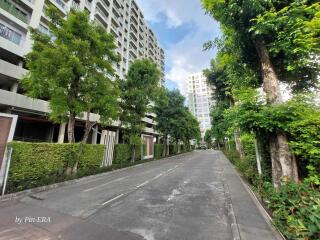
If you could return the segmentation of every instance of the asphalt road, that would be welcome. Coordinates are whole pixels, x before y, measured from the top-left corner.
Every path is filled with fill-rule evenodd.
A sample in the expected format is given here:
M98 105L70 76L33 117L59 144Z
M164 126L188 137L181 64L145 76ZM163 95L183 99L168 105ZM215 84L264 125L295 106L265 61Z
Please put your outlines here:
M277 239L232 168L221 152L206 150L182 155L166 159L143 164L102 175L55 189L0 203L0 240L17 240L21 239L44 240L51 240L55 239L66 240L157 240L223 240L234 239L234 229L235 225L231 228L233 222L230 216L230 206L226 205L231 197L231 209L235 213L236 227L242 239L261 239L266 240Z

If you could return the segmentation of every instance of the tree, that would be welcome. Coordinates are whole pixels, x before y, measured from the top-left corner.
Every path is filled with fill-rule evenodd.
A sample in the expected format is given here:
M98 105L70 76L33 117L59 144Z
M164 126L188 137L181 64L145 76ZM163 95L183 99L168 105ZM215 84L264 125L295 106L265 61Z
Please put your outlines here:
M169 137L173 138L178 146L179 140L184 141L187 147L190 147L190 140L195 139L200 139L200 130L198 121L196 119L184 105L185 99L178 90L168 91L170 90L165 90L164 97L158 99L155 105L155 112L157 116L156 118L157 124L156 128L163 134L164 138L165 147L164 151L164 155L168 155L169 151L167 144L166 144Z
M212 134L211 129L208 129L205 133L204 140L209 148L210 147L212 146L213 137Z
M195 117L189 110L189 109L185 107L183 113L184 114L180 117L181 125L181 129L180 127L181 133L180 140L182 140L187 148L190 149L190 141L193 140L200 141L201 137L201 133L199 123L197 119Z
M314 57L318 55L320 47L318 43L319 29L316 25L319 21L319 14L320 4L316 1L301 0L287 1L259 1L255 0L245 1L233 0L229 1L219 0L202 0L204 8L216 19L222 24L223 28L232 30L236 37L240 51L240 55L243 62L251 66L256 72L260 72L263 80L263 87L268 104L273 105L282 104L282 98L279 85L279 79L290 83L293 89L304 89L315 85L316 77L319 71L319 66L315 65ZM288 178L297 181L298 179L297 164L288 144L288 138L285 132L277 130L270 139L270 148L272 163L273 182L275 186L279 186L282 178Z
M35 29L30 29L33 42L32 51L26 55L26 61L29 72L22 81L23 86L29 96L36 98L48 98L51 111L50 116L53 121L60 121L68 118L68 139L69 143L74 142L74 125L76 116L81 116L85 111L88 115L91 112L96 112L100 114L102 120L106 120L116 115L115 103L117 98L117 92L115 86L109 76L114 76L114 70L111 65L119 60L115 52L116 47L113 36L107 33L104 29L89 22L89 15L85 12L78 12L71 10L66 19L62 18L57 9L52 7L48 10L47 14L51 21L49 24L51 35L42 34Z
M126 135L129 139L131 145L132 155L132 162L134 162L136 157L136 145L141 143L141 135L145 127L142 121L146 114L147 113L152 111L150 104L156 100L160 92L160 72L157 67L158 66L147 59L142 60L137 60L132 63L129 69L126 80L118 80L121 92L120 108L121 106L120 120L125 127Z
M101 27L89 21L89 17L88 13L71 10L65 19L61 16L56 8L50 7L46 13L51 20L49 26L51 34L49 35L42 34L35 29L30 29L33 42L32 51L26 55L26 61L29 72L22 80L22 84L28 96L35 98L41 98L48 99L51 111L49 115L53 121L62 122L68 120L68 142L71 143L75 142L74 131L75 121L76 117L82 117L85 112L86 123L78 158L79 159L83 148L83 144L87 142L88 135L96 123L90 120L90 113L95 113L100 115L100 123L105 124L117 117L118 109L118 105L117 101L119 94L116 86L112 79L115 74L112 64L116 63L119 59L115 51L116 47L113 35L109 34ZM76 173L78 160L73 167L73 172Z

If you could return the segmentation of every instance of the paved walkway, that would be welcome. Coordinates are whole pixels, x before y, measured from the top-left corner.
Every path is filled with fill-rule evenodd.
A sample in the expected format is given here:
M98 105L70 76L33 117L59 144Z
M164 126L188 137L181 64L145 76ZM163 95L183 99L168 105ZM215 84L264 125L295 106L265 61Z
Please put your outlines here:
M9 201L0 202L0 240L37 239L90 240L100 239L113 240L220 240L236 239L239 235L241 239L254 240L270 240L277 239L248 192L246 190L230 164L223 154L217 151L205 150L147 163L123 170L101 175L65 186Z

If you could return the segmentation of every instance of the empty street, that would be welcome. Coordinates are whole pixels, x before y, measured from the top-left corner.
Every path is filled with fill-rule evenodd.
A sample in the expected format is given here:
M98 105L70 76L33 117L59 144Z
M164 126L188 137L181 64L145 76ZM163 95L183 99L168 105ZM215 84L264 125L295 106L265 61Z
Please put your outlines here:
M92 239L151 240L157 239L206 240L220 240L235 239L240 235L241 239L276 239L273 233L244 187L233 169L221 152L209 150L205 150L181 155L170 158L143 164L89 178L61 187L13 200L2 202L0 208L1 221L0 226L0 239L30 239L34 240L39 239L88 240ZM234 211L234 219L230 213Z

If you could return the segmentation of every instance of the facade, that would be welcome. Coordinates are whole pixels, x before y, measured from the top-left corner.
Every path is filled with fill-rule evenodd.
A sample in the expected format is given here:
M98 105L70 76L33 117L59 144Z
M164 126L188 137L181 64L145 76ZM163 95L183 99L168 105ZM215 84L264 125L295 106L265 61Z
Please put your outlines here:
M208 84L206 78L201 71L200 73L190 75L187 80L188 82L187 87L188 85L187 99L188 97L188 105L189 109L194 115L196 117L200 124L201 136L203 140L206 130L211 128L210 110L212 105L214 104L213 97L214 92L211 86Z
M12 114L18 116L17 125L14 136L14 140L31 141L63 142L66 138L65 130L66 124L54 124L48 120L49 107L47 101L36 99L31 99L25 96L18 82L27 71L24 67L25 66L23 56L31 50L32 44L28 27L36 28L41 32L49 34L48 23L48 19L43 12L49 5L53 5L59 9L63 16L72 8L88 11L91 20L104 27L106 31L111 33L115 36L117 45L117 51L121 57L121 61L115 67L120 78L124 78L132 61L136 59L149 58L157 64L162 73L162 78L164 78L164 51L159 46L156 38L152 30L146 25L143 14L134 0L71 0L67 1L59 0L0 0L0 113ZM143 120L145 124L145 134L152 136L156 134L154 127L155 123L153 119L156 116L150 112ZM75 132L76 140L79 140L83 134L84 123L83 119L77 119ZM119 135L118 123L115 122L106 128L117 132L117 142L121 137L121 132ZM100 137L96 134L102 130L99 126L92 134L92 143L96 143L100 141ZM90 119L93 121L99 121L99 115L91 114Z

